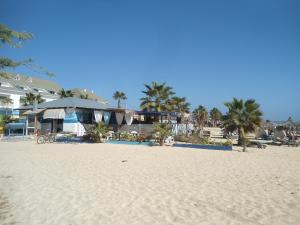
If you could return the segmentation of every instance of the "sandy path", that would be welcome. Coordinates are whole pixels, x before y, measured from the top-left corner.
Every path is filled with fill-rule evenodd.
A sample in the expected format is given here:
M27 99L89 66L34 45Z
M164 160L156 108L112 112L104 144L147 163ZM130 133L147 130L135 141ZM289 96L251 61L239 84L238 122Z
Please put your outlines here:
M178 148L144 147L103 144L59 144L37 145L31 142L15 143L0 143L0 178L0 190L9 200L12 205L11 210L13 217L2 220L2 224L13 220L16 224L33 225L133 225L188 225L257 224L296 225L300 224L300 148L290 148L270 147L266 150L252 150L248 153L184 149Z

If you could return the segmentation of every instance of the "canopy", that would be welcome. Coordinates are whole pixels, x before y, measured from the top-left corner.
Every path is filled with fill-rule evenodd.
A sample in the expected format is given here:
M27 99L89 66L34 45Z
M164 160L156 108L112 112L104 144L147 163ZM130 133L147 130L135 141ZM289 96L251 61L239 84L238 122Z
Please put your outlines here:
M65 110L63 109L49 109L45 110L43 117L45 119L64 119L65 117Z
M102 121L103 113L103 111L94 111L95 120L97 123Z

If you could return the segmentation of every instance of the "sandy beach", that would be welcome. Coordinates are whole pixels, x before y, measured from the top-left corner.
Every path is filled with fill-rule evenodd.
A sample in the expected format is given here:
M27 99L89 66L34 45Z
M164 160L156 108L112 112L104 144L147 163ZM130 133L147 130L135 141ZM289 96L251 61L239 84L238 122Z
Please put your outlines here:
M230 152L207 150L198 150L164 147L151 147L105 144L51 144L39 145L28 141L26 142L0 142L0 210L0 224L41 225L174 225L221 225L225 224L236 225L240 224L271 225L295 225L300 224L300 148L286 147L269 147L265 150L257 150L251 149L246 153L235 151Z

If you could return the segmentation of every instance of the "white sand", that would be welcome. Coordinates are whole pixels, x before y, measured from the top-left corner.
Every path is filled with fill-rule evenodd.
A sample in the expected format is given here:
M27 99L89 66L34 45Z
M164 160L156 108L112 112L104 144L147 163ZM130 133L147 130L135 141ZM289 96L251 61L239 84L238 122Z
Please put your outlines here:
M0 142L0 193L7 197L11 206L9 210L12 217L4 219L3 214L1 224L5 224L11 221L21 225L152 225L187 225L260 224L281 225L300 224L300 148L276 147L269 147L265 150L250 150L248 153L185 149L179 148L145 147L105 144L52 144L40 145L30 142L6 143Z

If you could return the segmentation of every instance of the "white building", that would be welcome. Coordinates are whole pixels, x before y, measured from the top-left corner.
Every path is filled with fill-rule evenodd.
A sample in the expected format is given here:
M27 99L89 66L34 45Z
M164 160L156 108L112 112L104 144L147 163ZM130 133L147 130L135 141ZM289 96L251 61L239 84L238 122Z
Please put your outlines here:
M12 103L7 104L0 101L0 114L8 114L17 117L19 116L19 112L12 109L18 108L21 106L20 99L25 96L26 93L32 93L36 95L40 94L41 96L46 102L54 100L59 98L58 92L61 88L59 85L52 81L42 79L34 77L31 77L17 74L15 75L10 75L6 78L0 76L0 97L7 97L11 99Z

